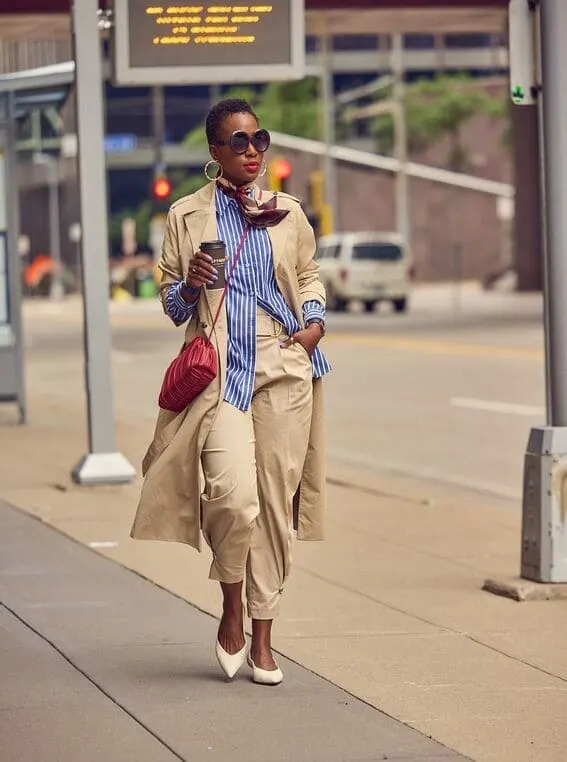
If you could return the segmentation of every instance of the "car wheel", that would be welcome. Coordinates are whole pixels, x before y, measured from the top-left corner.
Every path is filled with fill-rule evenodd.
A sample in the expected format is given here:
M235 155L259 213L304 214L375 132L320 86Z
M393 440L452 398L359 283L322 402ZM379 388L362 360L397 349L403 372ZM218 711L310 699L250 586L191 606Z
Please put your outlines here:
M392 302L394 311L397 313L403 313L407 311L408 301L406 297L395 299Z
M374 301L367 301L365 302L364 303L364 308L365 312L370 313L374 312L376 306L376 302Z

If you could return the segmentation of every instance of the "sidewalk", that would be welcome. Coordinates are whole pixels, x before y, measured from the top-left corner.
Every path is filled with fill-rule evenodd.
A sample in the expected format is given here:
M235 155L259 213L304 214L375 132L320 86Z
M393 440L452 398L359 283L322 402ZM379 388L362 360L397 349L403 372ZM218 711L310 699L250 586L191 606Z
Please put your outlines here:
M170 760L234 762L347 762L394 759L409 762L462 762L466 760L390 718L287 659L279 659L287 679L277 688L255 686L244 669L231 684L223 678L214 659L215 620L182 600L88 550L8 506L0 502L0 655L2 676L0 686L0 732L3 762L166 762Z

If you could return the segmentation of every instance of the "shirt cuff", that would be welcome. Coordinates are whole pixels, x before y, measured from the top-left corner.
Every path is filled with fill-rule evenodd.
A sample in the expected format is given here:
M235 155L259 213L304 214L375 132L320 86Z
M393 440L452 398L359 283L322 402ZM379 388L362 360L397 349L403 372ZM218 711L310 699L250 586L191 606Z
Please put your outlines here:
M303 315L305 324L314 320L320 320L325 322L326 311L324 305L317 301L314 300L303 303Z
M183 281L179 281L170 288L167 294L166 301L166 310L169 316L176 325L180 325L190 319L195 312L198 304L198 299L192 304L188 304L181 295L181 291L184 285Z

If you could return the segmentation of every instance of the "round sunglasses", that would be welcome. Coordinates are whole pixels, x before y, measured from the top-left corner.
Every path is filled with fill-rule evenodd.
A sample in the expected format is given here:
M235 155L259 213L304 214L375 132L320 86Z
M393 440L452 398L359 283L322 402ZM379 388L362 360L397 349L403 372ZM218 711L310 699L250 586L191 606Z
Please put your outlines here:
M270 146L271 140L269 132L265 129L260 129L251 135L242 130L235 131L228 141L217 141L216 146L229 146L234 153L239 154L245 154L251 143L257 152L262 153L266 152Z

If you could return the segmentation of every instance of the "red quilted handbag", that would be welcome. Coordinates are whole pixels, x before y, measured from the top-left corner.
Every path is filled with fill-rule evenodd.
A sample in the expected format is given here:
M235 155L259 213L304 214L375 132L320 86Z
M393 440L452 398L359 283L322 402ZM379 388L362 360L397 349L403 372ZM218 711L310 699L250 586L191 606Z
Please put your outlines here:
M213 332L223 307L227 292L249 231L251 226L247 225L242 235L230 274L228 278L208 337L196 337L190 344L183 347L180 353L169 366L165 374L159 396L159 405L162 409L177 413L182 412L200 395L216 376L218 371L218 360L215 348L211 340Z

